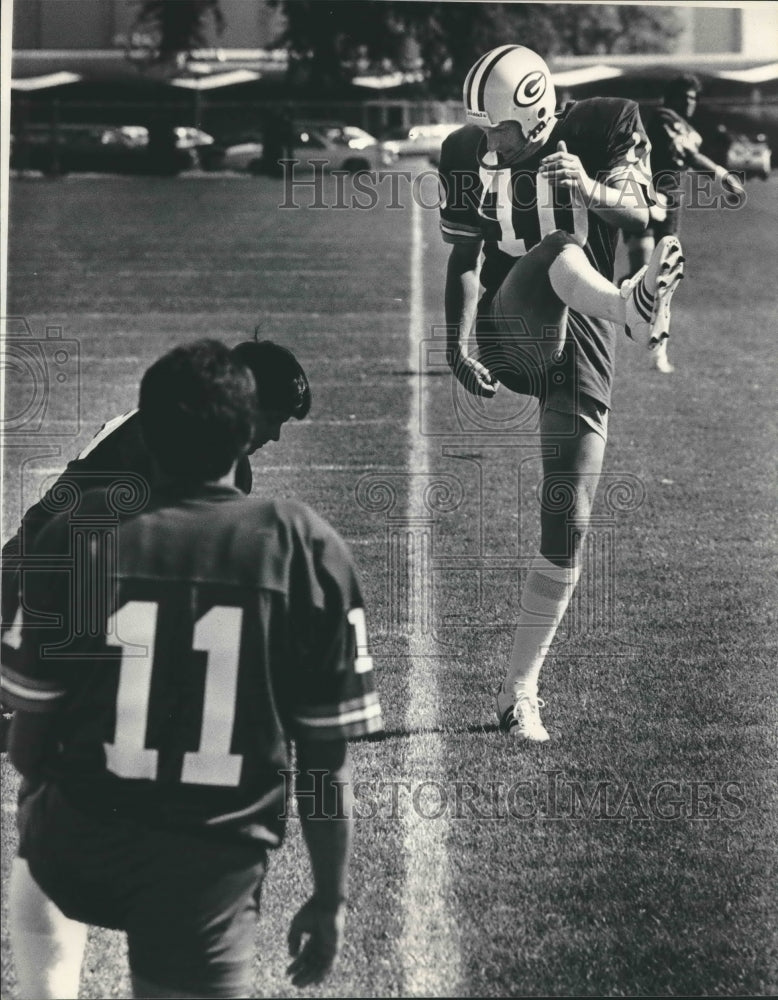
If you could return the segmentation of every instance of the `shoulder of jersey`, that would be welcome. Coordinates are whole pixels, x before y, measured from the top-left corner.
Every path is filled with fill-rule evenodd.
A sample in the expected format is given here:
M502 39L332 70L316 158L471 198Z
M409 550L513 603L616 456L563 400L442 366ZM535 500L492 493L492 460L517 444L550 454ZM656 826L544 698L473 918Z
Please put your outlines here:
M69 489L64 474L50 493L56 494L50 506L42 508L48 516L35 538L35 546L40 553L59 552L62 545L69 551L74 523L79 523L85 529L99 525L109 525L116 520L117 511L110 485L103 482L84 488ZM140 506L138 512L143 512L144 494L138 493L138 500ZM73 513L77 510L77 522L74 522Z
M594 97L571 102L563 108L560 117L561 121L581 127L591 127L599 123L606 123L614 120L622 114L632 105L636 106L634 102L624 98L612 97Z
M106 422L76 457L69 463L68 468L90 468L110 470L122 469L126 463L125 453L129 450L134 455L147 455L147 451L143 438L138 410L134 409L126 412Z
M442 147L448 157L457 157L461 155L474 155L483 136L483 130L475 125L466 124L450 134L443 140Z
M244 496L239 498L240 508L237 517L255 527L260 523L269 524L282 522L303 538L337 536L337 532L324 517L303 502L291 499L276 500L259 497Z

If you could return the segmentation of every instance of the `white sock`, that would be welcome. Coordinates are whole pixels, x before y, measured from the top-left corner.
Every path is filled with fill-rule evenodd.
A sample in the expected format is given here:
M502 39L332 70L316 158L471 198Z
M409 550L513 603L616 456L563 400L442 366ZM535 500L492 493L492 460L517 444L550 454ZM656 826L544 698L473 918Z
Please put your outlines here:
M669 364L669 360L667 354L668 339L666 338L660 342L659 346L652 351L649 355L649 362L652 367L661 367Z
M582 249L571 244L565 247L552 263L549 269L549 277L552 288L563 302L571 308L583 315L607 319L623 325L624 319L624 301L615 285L593 268Z
M567 607L580 575L580 566L570 567L557 566L539 554L533 561L523 587L520 604L520 615L516 630L509 668L502 685L503 691L511 692L514 697L521 689L536 697L539 674L549 647Z

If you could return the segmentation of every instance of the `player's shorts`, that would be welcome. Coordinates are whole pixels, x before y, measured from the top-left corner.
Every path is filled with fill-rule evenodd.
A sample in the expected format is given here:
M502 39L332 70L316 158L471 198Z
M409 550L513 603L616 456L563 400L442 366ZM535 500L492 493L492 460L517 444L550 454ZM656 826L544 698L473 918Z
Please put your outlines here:
M551 399L547 399L541 402L541 414L548 410L561 414L569 419L570 435L578 434L580 420L607 442L609 410L604 404L585 393L579 393L574 397L570 397L559 394Z
M92 925L123 930L127 933L130 967L134 975L146 981L176 991L216 997L250 996L256 920L267 859L264 846L226 844L175 832L155 830L122 821L105 821L85 814L72 807L55 785L44 784L22 802L18 815L20 837L19 856L26 859L34 880L68 917Z
M476 324L476 339L479 349L479 357L497 379L510 391L539 398L542 408L578 415L605 438L607 434L607 417L613 366L613 326L608 321L587 317L568 309L553 289L549 275L551 265L565 247L576 242L568 233L556 231L545 238L514 264L497 290L486 292L479 302Z

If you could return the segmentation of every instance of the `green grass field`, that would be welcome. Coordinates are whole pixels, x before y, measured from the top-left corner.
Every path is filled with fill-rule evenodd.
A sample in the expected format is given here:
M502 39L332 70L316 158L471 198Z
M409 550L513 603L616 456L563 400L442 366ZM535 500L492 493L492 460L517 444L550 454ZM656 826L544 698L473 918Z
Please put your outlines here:
M776 739L776 469L775 278L778 247L776 180L749 183L747 204L739 211L689 211L683 224L688 276L674 302L673 376L651 373L640 350L623 340L605 467L579 592L545 664L541 682L551 743L536 749L510 743L495 729L492 698L509 653L521 577L537 545L538 449L530 410L504 390L487 409L460 397L440 362L444 255L435 211L411 208L408 184L372 209L284 209L281 181L219 177L176 179L71 177L57 181L16 179L11 188L10 314L25 318L51 373L45 408L11 358L8 371L3 537L47 479L81 448L104 420L134 405L139 378L147 364L176 342L207 334L237 342L261 322L263 334L293 348L310 373L314 397L313 413L255 456L255 492L298 497L322 511L350 542L362 574L387 736L354 747L358 816L347 943L337 969L316 996L769 995L778 991ZM304 849L294 820L285 846L273 856L257 935L256 996L296 996L284 975L286 928L310 886ZM90 935L80 995L94 998L130 995L122 936L96 929ZM14 775L3 758L2 885L15 848ZM17 995L3 920L2 994Z

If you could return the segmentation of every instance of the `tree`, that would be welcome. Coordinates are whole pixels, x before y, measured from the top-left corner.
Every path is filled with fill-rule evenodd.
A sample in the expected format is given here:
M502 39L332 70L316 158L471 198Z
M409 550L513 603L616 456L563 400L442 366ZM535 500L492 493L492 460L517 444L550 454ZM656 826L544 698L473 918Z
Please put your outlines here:
M402 4L377 0L342 0L332 3L315 0L268 0L269 6L283 9L287 26L278 43L287 47L290 57L290 74L292 78L309 84L312 88L330 90L347 84L367 65L387 60L396 66L402 63L404 20L396 11Z
M133 33L151 32L154 39L153 60L165 64L176 64L193 49L207 43L206 24L212 17L218 34L224 30L224 20L219 0L143 0L133 26Z
M211 17L219 34L223 30L224 20L218 0L143 0L133 26L133 35L135 39L150 35L149 39L141 43L141 51L145 51L140 61L146 63L152 74L164 79L184 68L191 50L207 43L206 26ZM147 164L150 172L162 175L177 174L182 167L183 153L177 148L175 110L164 105L160 105L151 111L147 122L148 134ZM137 61L137 40L132 54Z
M268 0L270 6L283 10L288 25L280 42L289 48L293 74L304 75L310 86L322 90L348 83L366 65L408 69L420 59L429 89L440 96L455 96L469 67L484 52L507 41L519 41L546 56L622 52L664 52L681 29L673 9L650 5L444 2L417 0Z

